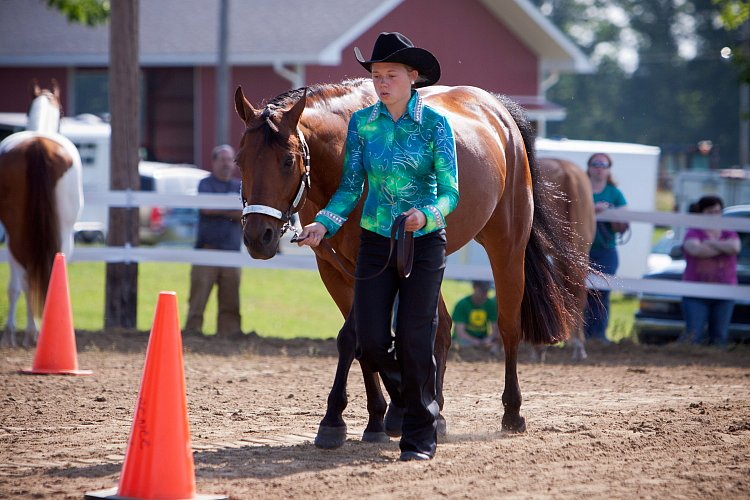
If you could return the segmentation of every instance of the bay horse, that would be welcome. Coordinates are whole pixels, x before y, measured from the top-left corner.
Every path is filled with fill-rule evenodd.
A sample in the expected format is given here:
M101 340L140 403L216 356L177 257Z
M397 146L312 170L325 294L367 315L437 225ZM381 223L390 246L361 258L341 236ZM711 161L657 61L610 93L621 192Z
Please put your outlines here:
M499 321L505 351L505 385L502 397L504 409L501 425L506 432L525 432L526 424L520 412L522 398L517 375L518 346L522 339L537 344L561 342L582 320L572 291L584 286L588 266L563 235L566 225L545 208L545 183L539 182L533 146L533 132L521 108L509 100L474 87L431 86L418 90L425 102L447 116L456 136L460 197L459 205L447 218L447 252L454 252L473 239L486 248L496 286L504 292L498 298ZM292 90L274 98L261 109L254 109L239 86L235 94L235 110L245 126L236 159L242 175L243 223L244 244L251 258L272 259L293 213L298 212L302 225L309 223L335 192L340 180L348 120L355 110L374 104L377 98L370 80L359 79ZM347 403L346 380L355 355L356 326L350 313L353 301L353 280L340 269L332 254L321 245L314 250L321 279L346 321L336 338L339 355L335 378L315 441L319 448L336 448L346 440L346 424L342 416ZM360 361L367 399L368 421L362 440L379 443L400 435L399 412L385 402L377 373ZM351 273L354 268L359 242L361 208L364 197L335 236L327 240ZM441 410L444 404L442 390L451 329L451 317L441 295L438 311L439 321L435 347L437 400ZM444 435L446 426L443 416L438 419L439 433ZM553 258L565 266L552 266Z
M81 159L78 151L69 139L58 133L62 110L58 83L53 80L51 90L40 88L36 81L32 82L32 101L29 109L27 130L10 135L0 143L0 221L5 227L10 257L11 275L8 287L9 311L4 333L0 344L4 346L16 346L16 307L22 290L26 298L27 324L23 344L26 348L36 341L38 330L34 318L41 314L55 254L62 251L69 259L73 248L73 229L83 204Z
M538 157L540 178L550 185L550 189L557 195L551 197L551 209L555 211L558 217L566 221L571 228L567 233L569 244L574 246L588 265L590 249L594 239L596 230L596 221L591 184L586 172L576 164L564 159ZM572 348L572 361L580 361L587 358L583 325L571 331L570 343ZM571 291L576 297L576 307L582 312L586 306L588 290L574 286ZM546 346L537 346L534 351L539 362L545 360ZM564 265L564 263L555 260L555 264Z

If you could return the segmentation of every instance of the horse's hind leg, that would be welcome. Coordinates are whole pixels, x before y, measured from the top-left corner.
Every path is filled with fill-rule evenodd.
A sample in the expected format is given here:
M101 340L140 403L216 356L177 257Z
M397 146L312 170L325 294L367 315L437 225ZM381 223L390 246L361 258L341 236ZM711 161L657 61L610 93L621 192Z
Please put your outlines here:
M38 336L38 332L30 300L30 292L29 294L28 286L24 291L27 306L26 310L27 324L22 345L24 348L28 348L37 343Z
M20 287L15 288L13 284L13 278L11 278L7 291L9 302L8 316L1 340L0 341L0 346L5 347L17 347L16 334L16 311L18 299L20 296Z
M569 342L570 342L572 349L571 359L574 361L582 361L588 358L587 353L585 349L585 335L582 326L581 326L572 331L572 337Z
M521 306L524 290L524 248L517 243L526 240L509 231L503 233L483 233L481 243L484 245L490 260L497 291L498 313L498 324L503 343L505 356L505 384L502 396L504 411L502 422L503 431L520 433L526 430L525 420L520 414L522 399L517 373L518 349L522 337L521 314Z
M21 266L10 253L11 274L7 290L9 302L8 316L2 338L0 344L4 347L17 347L16 332L16 314L18 301L22 292L25 279L25 272ZM33 313L30 313L32 323L27 323L27 331L31 328L35 328L33 321ZM27 312L31 310L31 304L28 299L28 293L26 294Z

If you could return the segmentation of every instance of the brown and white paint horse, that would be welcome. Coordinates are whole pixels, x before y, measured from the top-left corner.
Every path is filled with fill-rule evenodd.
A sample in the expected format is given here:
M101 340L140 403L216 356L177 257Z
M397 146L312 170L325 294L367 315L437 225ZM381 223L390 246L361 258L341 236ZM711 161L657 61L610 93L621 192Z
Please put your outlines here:
M73 229L83 204L81 159L77 149L70 140L58 133L61 116L60 92L57 83L53 79L52 90L41 89L34 81L32 85L32 101L28 114L27 130L13 134L0 143L0 220L5 228L10 257L11 275L8 287L9 313L0 346L16 346L16 308L22 290L26 296L27 324L23 345L27 347L36 340L38 330L34 318L41 314L55 253L61 252L70 257L73 247Z

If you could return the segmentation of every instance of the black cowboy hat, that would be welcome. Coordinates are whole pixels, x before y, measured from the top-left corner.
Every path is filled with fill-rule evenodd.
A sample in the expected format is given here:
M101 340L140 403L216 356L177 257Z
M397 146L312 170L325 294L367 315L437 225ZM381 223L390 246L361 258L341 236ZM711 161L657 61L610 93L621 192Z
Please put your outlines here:
M417 70L420 76L415 83L413 87L423 87L435 84L440 79L440 65L435 56L425 49L415 47L409 39L400 33L396 32L384 32L379 34L374 46L370 60L364 60L358 47L354 47L355 55L358 61L367 71L371 73L371 64L378 62L388 62L405 64Z

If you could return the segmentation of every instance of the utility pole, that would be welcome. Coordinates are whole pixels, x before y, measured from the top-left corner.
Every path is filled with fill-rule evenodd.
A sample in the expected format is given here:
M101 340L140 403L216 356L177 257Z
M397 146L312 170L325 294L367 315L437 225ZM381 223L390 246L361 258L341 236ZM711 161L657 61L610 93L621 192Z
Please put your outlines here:
M739 87L739 142L740 146L739 157L740 168L750 168L750 148L749 144L750 138L750 85L744 77L740 82ZM750 57L750 21L745 21L742 26L741 31L741 54L745 57Z
M219 24L218 57L216 72L216 129L215 142L214 146L228 143L228 122L229 102L228 93L229 77L228 54L228 36L229 4L229 0L220 0L219 5Z
M139 41L139 0L119 1L111 1L110 33L109 102L111 117L110 189L115 190L139 190L138 166L139 130L138 124L139 76L138 51ZM106 271L105 328L119 328L136 329L137 305L137 288L138 266L135 262L107 263ZM108 246L138 245L138 208L109 208Z

